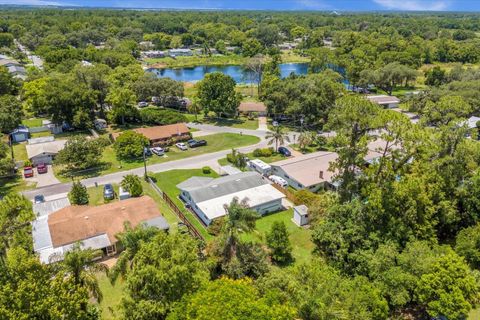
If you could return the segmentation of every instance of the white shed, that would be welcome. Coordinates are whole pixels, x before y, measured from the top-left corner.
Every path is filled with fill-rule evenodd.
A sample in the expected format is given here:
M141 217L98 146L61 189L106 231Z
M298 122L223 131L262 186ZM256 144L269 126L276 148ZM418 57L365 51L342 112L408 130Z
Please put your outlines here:
M303 226L309 223L308 211L308 207L305 205L299 205L294 207L293 220L298 226Z

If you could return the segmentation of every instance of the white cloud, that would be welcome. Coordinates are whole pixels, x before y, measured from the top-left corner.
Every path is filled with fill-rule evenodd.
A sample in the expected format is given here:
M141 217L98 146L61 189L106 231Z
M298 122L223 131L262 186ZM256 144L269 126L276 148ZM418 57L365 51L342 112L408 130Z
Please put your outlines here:
M0 0L0 5L6 5L4 4L11 5L25 5L44 6L68 6L71 4L53 1L39 0Z
M326 4L321 1L315 0L296 0L297 4L303 8L310 9L321 10L330 9L330 6Z
M376 3L387 9L394 10L422 11L442 11L447 9L449 5L448 1L442 0L382 0L372 0Z

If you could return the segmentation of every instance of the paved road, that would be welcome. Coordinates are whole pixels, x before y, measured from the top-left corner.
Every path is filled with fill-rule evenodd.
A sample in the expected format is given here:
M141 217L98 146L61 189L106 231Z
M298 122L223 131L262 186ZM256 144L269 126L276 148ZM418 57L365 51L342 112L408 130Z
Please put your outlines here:
M147 166L147 171L157 173L177 169L183 169L200 168L204 166L209 166L218 172L219 166L217 160L225 157L232 150L224 150L216 152L158 164L155 164ZM254 130L246 130L233 128L199 124L189 124L189 127L195 128L207 132L221 133L224 132L239 133L257 136L262 140L259 143L254 145L238 148L241 153L248 153L257 148L263 148L268 146L265 136L268 131ZM120 183L124 176L130 174L134 174L140 176L144 176L144 168L140 167L132 170L118 172L102 176L85 179L81 181L86 187L91 187L96 185L94 184L103 185L109 183ZM51 197L60 194L65 194L70 190L72 182L67 182L43 187L22 192L27 198L31 199L38 194L42 194L46 197ZM291 133L292 136L296 133Z
M36 67L40 69L43 69L43 60L38 56L32 54L28 51L26 47L16 40L15 41L15 42L18 48L26 55L27 55L28 59L32 61L32 64Z

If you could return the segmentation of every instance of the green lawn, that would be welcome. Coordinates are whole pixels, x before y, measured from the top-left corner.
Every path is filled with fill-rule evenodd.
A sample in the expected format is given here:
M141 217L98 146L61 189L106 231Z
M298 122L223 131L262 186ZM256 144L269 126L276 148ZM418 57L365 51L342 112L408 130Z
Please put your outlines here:
M161 157L154 155L148 158L147 165L149 165L187 158L203 154L209 153L256 144L261 140L255 136L230 133L220 133L203 137L201 138L207 141L207 146L190 149L186 151L182 151L174 146L170 147L170 151L166 153L166 156ZM143 159L137 159L126 161L121 161L117 159L112 145L105 149L101 160L102 164L98 169L75 176L81 178L98 176L120 171L124 171L143 166ZM55 167L56 176L61 181L70 181L68 174L62 173L60 167Z
M30 119L26 119L22 120L22 124L28 127L41 127L42 125L42 120L46 120L45 119L39 118L32 118Z
M471 312L469 314L467 319L470 320L479 320L480 318L480 308L478 308L471 310Z
M249 153L247 153L246 156L250 159L259 159L266 163L270 163L282 160L286 159L285 158L284 156L278 153L276 153L269 157L255 157L253 154L253 152ZM223 166L232 164L227 161L227 158L222 158L218 160L219 165Z
M217 126L224 126L242 129L246 129L255 130L258 128L258 119L256 118L252 120L249 119L245 117L240 117L236 119L214 118L203 119L201 123L209 124Z
M30 183L32 182L27 183L26 181L22 179L21 174L22 173L18 173L16 176L9 178L0 178L0 196L4 196L10 192L20 192L26 190L34 189L36 187L36 183Z
M36 132L30 133L30 138L36 138L43 137L52 136L51 132L49 131L43 131L41 132Z
M14 156L16 161L27 161L28 159L28 157L26 149L26 144L24 143L15 143L13 146Z
M302 263L310 260L314 246L313 242L311 240L311 230L299 227L292 221L293 215L293 209L288 210L268 215L257 220L256 225L256 229L251 233L243 235L243 239L246 240L255 241L264 244L266 243L266 233L270 231L272 224L276 221L283 221L285 224L290 235L290 240L293 248L292 253L296 263Z
M121 300L123 295L123 291L125 284L120 277L114 285L111 284L107 276L103 273L98 273L97 278L100 289L103 295L103 299L100 305L101 315L101 319L106 320L117 319L121 318L122 313L120 308L121 304Z
M195 176L210 177L219 177L213 170L208 174L204 174L201 169L188 169L184 170L174 170L153 174L157 184L161 190L167 194L175 203L180 209L182 209L187 218L208 241L213 238L207 231L201 222L189 211L185 209L182 201L178 197L181 191L175 186L178 184L186 180L191 177Z

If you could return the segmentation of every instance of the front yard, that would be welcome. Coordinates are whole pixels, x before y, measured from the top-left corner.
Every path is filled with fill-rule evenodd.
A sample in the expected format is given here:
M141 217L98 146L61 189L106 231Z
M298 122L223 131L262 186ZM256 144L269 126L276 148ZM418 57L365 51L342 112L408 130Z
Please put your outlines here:
M147 165L151 165L171 161L178 160L204 154L256 144L260 142L260 138L255 136L230 133L220 133L206 136L200 138L207 141L207 146L190 149L186 151L181 151L173 145L165 156L160 157L155 155L148 157L147 161ZM101 163L98 169L88 172L74 175L81 178L97 176L122 171L138 168L143 166L143 158L126 161L122 161L117 158L113 146L108 146L104 151L101 159ZM61 172L59 167L55 167L57 179L65 182L70 180L69 173Z
M259 159L266 163L270 163L280 161L285 159L286 158L282 155L278 153L271 154L273 155L269 157L255 157L253 154L253 152L250 153L247 153L246 156L250 159ZM218 160L219 165L223 166L227 165L231 165L230 161L229 163L226 157Z
M208 233L206 227L201 223L197 217L184 207L184 204L178 197L181 191L175 186L193 176L210 177L215 178L219 175L211 169L209 173L205 173L200 169L180 169L178 170L173 170L154 174L153 176L159 188L169 196L179 209L181 209L187 218L203 236L207 241L212 239L214 237Z

